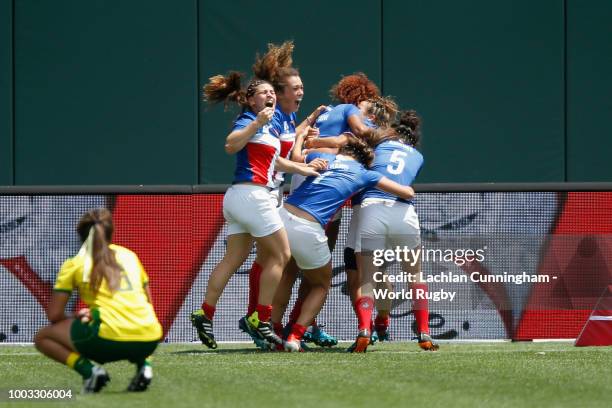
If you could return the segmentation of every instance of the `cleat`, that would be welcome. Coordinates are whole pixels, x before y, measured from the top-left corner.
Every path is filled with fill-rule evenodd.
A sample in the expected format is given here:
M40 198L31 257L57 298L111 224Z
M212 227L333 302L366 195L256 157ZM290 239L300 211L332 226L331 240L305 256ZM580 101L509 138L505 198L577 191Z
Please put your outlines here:
M420 333L417 337L418 343L420 348L426 351L436 351L440 348L438 344L429 334L425 333Z
M289 335L288 339L284 342L284 350L288 352L300 352L304 350L301 347L301 343L299 339L292 335Z
M312 342L317 345L321 347L331 347L336 346L338 342L336 338L330 335L321 329L324 325L319 326L315 325L309 327L307 331L305 332L303 340L305 342Z
M368 329L364 329L359 331L358 335L355 342L347 349L347 352L356 353L365 353L370 342L371 336Z
M269 322L260 321L258 317L258 313L254 312L251 316L249 316L245 319L247 323L253 331L259 335L265 341L270 344L270 348L272 348L276 345L283 345L283 341L274 331L271 323Z
M288 323L284 328L283 330L282 337L283 339L287 339L290 335L292 330L292 324ZM311 351L311 348L307 345L306 341L306 334L309 332L305 332L304 337L300 342L300 346L303 352L304 351Z
M127 391L134 392L138 392L145 391L148 387L151 382L153 377L153 373L152 368L149 364L144 364L139 370L133 378L128 386Z
M94 365L92 369L92 374L90 378L85 379L83 383L82 394L95 393L99 392L110 380L109 376L104 368L98 365Z
M190 317L192 324L196 330L199 338L203 344L212 349L217 349L217 344L214 337L212 321L206 317L203 311L200 309L191 313Z
M254 343L259 349L268 351L272 348L270 344L253 328L251 326L247 321L246 317L242 317L239 321L239 329L244 332L250 336Z
M373 331L371 335L369 345L373 345L379 341L379 339L378 335L376 331Z
M390 341L390 334L389 336L388 326L376 326L373 335L376 334L379 341L381 342L386 341Z

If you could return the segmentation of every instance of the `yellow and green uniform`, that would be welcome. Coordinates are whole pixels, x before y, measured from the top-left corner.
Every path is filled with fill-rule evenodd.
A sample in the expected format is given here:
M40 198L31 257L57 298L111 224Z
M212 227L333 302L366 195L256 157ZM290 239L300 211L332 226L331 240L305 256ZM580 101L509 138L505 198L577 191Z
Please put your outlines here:
M106 280L102 280L98 292L94 293L90 287L89 279L84 279L85 261L86 256L80 254L65 261L58 274L53 290L71 293L76 288L82 300L91 309L93 320L85 325L76 318L71 329L71 336L75 347L86 355L92 350L101 346L113 350L113 356L108 356L102 360L112 361L129 352L123 353L116 353L116 348L130 345L137 346L146 343L156 344L162 338L162 328L156 316L152 305L148 300L145 288L148 283L148 277L137 255L128 249L111 243L110 248L115 253L115 257L121 269L120 287L113 293L109 290Z

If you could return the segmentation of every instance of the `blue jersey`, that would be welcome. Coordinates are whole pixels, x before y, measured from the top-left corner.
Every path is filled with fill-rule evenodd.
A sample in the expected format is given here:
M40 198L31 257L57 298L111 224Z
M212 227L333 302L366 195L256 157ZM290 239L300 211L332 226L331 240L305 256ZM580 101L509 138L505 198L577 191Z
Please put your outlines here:
M279 137L280 143L280 157L288 159L290 155L296 139L296 113L287 114L282 111L278 105L277 106L271 121L273 128L280 129L280 133ZM275 185L275 187L280 187L284 182L284 172L274 171L273 177Z
M273 172L276 159L281 149L279 140L280 130L277 123L272 121L258 129L248 142L237 154L233 184L244 182L248 182L263 185L271 188L274 187ZM257 115L251 111L244 111L235 121L232 131L244 128L256 119Z
M375 158L373 163L371 169L400 184L406 186L412 185L420 170L424 161L422 154L416 149L401 142L392 140L380 143L375 149ZM379 198L395 200L402 202L410 202L376 188L369 188L359 194L359 203L366 198ZM353 198L353 205L357 205L358 197Z
M311 214L321 225L325 226L346 200L354 194L364 188L375 186L383 176L377 172L366 169L362 164L347 156L322 153L308 154L307 161L319 157L329 161L329 169L316 177L309 177L287 198L286 202Z
M335 136L340 135L343 133L351 131L348 122L348 118L353 115L357 115L361 116L361 111L354 104L341 104L334 107L328 106L325 111L318 116L315 125L319 129L320 137Z

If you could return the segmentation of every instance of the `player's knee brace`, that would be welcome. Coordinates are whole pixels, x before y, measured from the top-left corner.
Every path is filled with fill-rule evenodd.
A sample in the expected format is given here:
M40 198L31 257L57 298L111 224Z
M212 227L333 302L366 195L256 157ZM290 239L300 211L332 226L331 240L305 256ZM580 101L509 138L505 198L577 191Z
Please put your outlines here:
M355 253L353 248L349 248L347 246L344 250L344 260L345 270L357 270L357 266Z

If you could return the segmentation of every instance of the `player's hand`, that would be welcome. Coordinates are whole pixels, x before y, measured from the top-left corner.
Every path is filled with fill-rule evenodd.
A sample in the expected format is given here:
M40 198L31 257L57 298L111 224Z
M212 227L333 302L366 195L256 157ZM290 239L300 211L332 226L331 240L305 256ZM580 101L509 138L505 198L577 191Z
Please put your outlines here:
M83 323L88 323L91 321L92 315L91 317L91 312L89 308L83 308L78 311L75 316L78 319Z
M314 124L318 117L327 107L326 105L321 105L315 109L307 118L307 120L308 124L312 126Z
M319 137L320 134L320 130L317 128L312 127L308 127L307 129L306 138L315 138Z
M310 167L306 166L305 167L301 167L300 171L299 175L300 174L307 177L311 176L318 177L319 175L319 173L314 169Z
M318 171L326 170L328 166L328 161L324 159L318 158L315 159L308 163L308 167L310 167Z
M272 107L266 107L257 114L256 122L258 126L259 127L260 127L268 123L272 118L274 114L274 108Z

